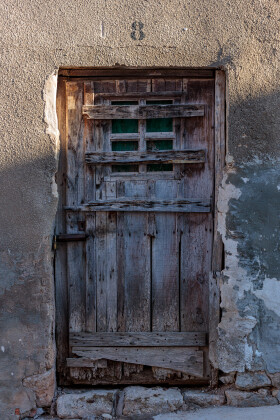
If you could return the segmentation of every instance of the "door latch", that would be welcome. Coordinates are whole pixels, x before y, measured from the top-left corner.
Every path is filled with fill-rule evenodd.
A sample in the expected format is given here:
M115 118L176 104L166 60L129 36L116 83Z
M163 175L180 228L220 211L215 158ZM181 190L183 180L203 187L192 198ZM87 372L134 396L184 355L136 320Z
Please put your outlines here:
M85 241L89 235L84 232L82 232L80 233L66 234L62 234L54 235L53 240L53 249L56 250L57 248L57 242L68 242L81 241Z

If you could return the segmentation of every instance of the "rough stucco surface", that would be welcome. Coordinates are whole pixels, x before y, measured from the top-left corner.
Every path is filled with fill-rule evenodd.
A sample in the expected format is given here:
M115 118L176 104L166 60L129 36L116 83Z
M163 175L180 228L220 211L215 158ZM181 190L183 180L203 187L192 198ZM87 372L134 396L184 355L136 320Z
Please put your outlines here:
M228 161L231 167L225 175L220 198L219 227L225 243L226 266L221 287L222 301L222 318L219 328L219 366L223 371L266 370L271 373L280 371L279 297L280 293L279 223L280 181L279 176L280 132L279 57L279 0L226 1L154 0L73 0L65 1L57 0L29 2L17 0L11 0L0 4L1 50L0 153L2 207L0 223L1 247L0 282L1 333L0 354L1 418L15 419L15 408L19 408L23 414L35 407L36 396L33 390L23 385L23 378L44 374L53 367L55 359L53 340L54 303L51 242L57 199L53 181L57 163L57 136L55 118L51 104L54 97L54 71L61 66L113 66L117 64L139 66L223 66L227 72L228 106ZM136 20L143 22L145 37L141 42L131 39L131 23ZM48 99L50 108L45 109Z

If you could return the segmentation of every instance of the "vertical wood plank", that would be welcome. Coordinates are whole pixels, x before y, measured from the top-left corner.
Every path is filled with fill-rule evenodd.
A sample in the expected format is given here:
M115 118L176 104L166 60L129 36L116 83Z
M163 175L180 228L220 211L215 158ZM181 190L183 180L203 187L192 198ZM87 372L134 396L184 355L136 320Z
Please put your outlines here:
M67 85L67 116L68 120L67 176L66 203L68 205L78 206L84 203L85 196L84 185L84 154L85 150L83 134L82 108L83 102L83 83L68 82ZM69 300L69 330L73 332L85 331L86 286L85 288L85 266L84 243L74 242L72 243L68 242L67 247L68 290ZM78 222L83 220L81 215L68 213L66 220L67 225L66 228L67 233L79 233Z
M154 214L155 234L151 241L152 249L152 331L179 331L179 322L180 318L179 307L180 300L179 291L179 245L177 227L177 214L164 213L160 214ZM154 195L155 199L170 199L177 198L177 181L173 180L169 181L155 180ZM176 90L176 80L161 81L152 81L153 91L157 92L164 88L166 90ZM180 145L180 119L173 119L173 125L176 137L173 145L173 149L179 149ZM175 178L177 178L178 172L180 165L174 165Z
M150 296L150 242L147 234L148 226L147 215L136 213L126 213L124 216L123 236L124 234L124 253L123 257L124 269L124 315L126 331L150 331L150 311L151 307Z
M55 251L55 287L56 309L56 334L57 356L57 368L59 375L59 385L66 377L67 373L65 369L65 362L68 355L68 296L67 273L67 258L65 246L59 246ZM58 126L60 134L60 154L57 175L58 197L59 195L58 207L56 217L56 226L55 233L60 234L65 232L65 213L64 208L66 200L65 198L66 150L67 135L66 134L66 80L59 78L58 81L57 104Z
M86 290L86 331L95 332L96 330L96 287L95 264L96 264L95 257L95 213L86 213L86 231L88 238L85 245L86 249L85 258L86 256L86 270L85 274ZM85 165L85 198L86 202L90 201L95 199L95 172L94 168L90 168L90 165ZM94 139L94 122L84 118L84 135L86 152L91 152L95 150ZM94 104L94 99L93 82L89 81L84 83L84 104L89 105Z
M218 382L218 377L217 344L218 334L217 327L220 320L220 294L219 285L222 268L223 254L223 245L221 236L217 229L217 218L218 212L217 208L218 192L219 187L222 181L224 165L225 165L225 151L226 145L225 141L226 137L226 104L225 100L226 96L226 85L225 72L218 70L215 74L215 183L214 206L215 213L214 226L213 252L212 255L212 267L213 275L210 280L209 295L209 357L212 365L211 378L211 385L216 386Z
M213 219L212 214L190 214L181 216L181 256L180 273L181 283L180 287L181 293L181 331L208 331L209 313L209 279L211 275L211 261L213 226ZM192 168L186 167L184 171L184 177L181 182L180 190L185 197L213 197L214 159L214 86L213 81L200 81L188 79L186 99L189 103L205 103L205 117L200 119L195 117L184 122L183 148L202 147L207 149L207 161L205 165L195 164Z

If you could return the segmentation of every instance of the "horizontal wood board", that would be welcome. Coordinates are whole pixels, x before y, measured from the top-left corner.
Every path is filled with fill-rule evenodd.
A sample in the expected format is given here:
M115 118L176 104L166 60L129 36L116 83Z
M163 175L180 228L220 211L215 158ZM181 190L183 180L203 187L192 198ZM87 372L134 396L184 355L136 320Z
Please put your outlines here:
M209 213L211 210L211 202L206 200L192 199L194 200L171 200L153 201L134 199L135 200L123 199L112 199L112 200L89 202L86 206L72 207L66 207L65 210L82 211L96 211L94 212L102 211L113 212L111 211L126 212L164 212L171 213L169 212L182 213Z
M143 365L162 367L162 368L175 370L200 377L203 377L203 351L181 347L164 347L166 348L158 347L149 348L145 347L140 348L134 347L128 347L124 348L116 347L90 347L86 348L80 347L72 347L72 353L84 358L87 358L93 360L105 359Z
M126 105L84 105L82 111L83 115L90 119L112 120L113 119L152 119L194 117L203 117L204 113L204 105L170 105Z
M69 343L71 347L76 346L82 347L83 346L87 347L91 346L95 347L100 346L117 346L124 347L129 346L136 347L173 346L206 346L206 333L200 332L141 332L105 332L103 333L78 333L70 334L70 339Z
M205 163L205 150L189 150L179 151L173 150L171 151L162 151L128 152L97 152L87 153L86 156L85 161L90 164L102 164L125 163L139 163L137 162L146 163L180 163L184 164L191 163Z

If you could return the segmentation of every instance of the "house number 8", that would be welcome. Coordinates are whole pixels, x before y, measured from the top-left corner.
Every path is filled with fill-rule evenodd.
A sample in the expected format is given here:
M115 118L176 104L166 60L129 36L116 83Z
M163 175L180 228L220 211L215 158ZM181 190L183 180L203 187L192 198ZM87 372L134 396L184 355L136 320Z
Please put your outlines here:
M132 28L131 37L134 40L142 40L145 36L144 32L142 30L144 26L144 24L143 23L139 21L136 21L132 23L131 28Z

